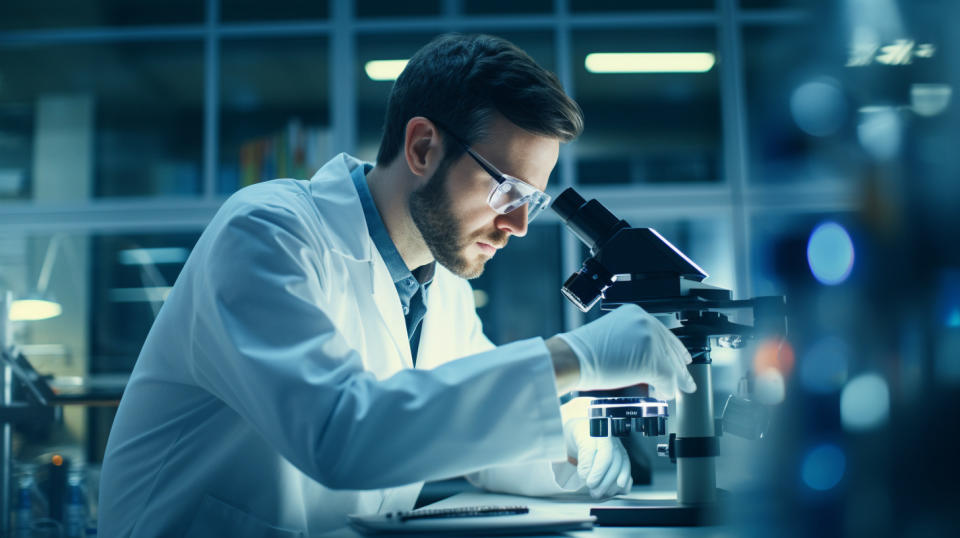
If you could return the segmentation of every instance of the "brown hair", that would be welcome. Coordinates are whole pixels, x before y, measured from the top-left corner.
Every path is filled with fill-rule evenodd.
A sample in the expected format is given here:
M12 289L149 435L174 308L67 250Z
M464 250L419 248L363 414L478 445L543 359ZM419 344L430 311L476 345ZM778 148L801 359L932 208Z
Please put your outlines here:
M470 144L483 137L485 128L496 111L522 129L567 142L577 137L583 129L582 113L578 105L565 93L556 76L538 65L529 55L511 43L499 37L484 35L445 34L434 39L414 55L394 84L388 103L382 138L377 159L378 165L388 165L403 149L406 124L413 117L422 116L435 120L451 130L466 143ZM457 144L446 147L446 160L459 157L463 151Z

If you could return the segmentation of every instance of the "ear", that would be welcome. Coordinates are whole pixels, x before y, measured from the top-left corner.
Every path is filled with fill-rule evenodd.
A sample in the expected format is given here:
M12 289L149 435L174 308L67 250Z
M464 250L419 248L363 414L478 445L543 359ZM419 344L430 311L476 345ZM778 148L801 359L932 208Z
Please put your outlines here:
M405 131L404 156L410 170L414 175L426 178L431 177L444 156L443 146L439 131L435 124L425 117L417 116L410 119L407 123Z

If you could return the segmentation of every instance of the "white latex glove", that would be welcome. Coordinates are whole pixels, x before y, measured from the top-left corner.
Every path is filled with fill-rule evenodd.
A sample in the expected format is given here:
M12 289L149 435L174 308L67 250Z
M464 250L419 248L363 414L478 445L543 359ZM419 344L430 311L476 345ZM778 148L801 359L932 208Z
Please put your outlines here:
M594 321L571 331L556 335L569 345L578 359L580 367L580 380L577 386L578 390L612 389L644 383L651 384L651 396L663 399L674 399L678 387L688 393L696 390L696 384L686 368L692 358L677 337L655 318L637 305L624 305Z
M588 489L592 497L598 499L628 493L633 485L630 460L620 440L614 436L597 438L589 437L589 421L583 418L569 420L565 429L568 455L577 467L577 473Z

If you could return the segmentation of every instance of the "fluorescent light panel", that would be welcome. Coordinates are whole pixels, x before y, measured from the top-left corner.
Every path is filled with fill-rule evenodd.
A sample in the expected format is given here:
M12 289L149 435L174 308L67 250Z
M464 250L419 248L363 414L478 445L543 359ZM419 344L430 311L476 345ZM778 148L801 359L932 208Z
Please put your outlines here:
M185 262L190 252L186 248L176 247L167 247L165 248L139 248L122 250L118 252L118 262L123 265L141 265L171 263L181 263Z
M585 66L590 73L701 73L709 71L715 65L715 57L713 53L703 52L691 53L593 53L586 55Z
M165 301L172 290L172 286L157 286L153 287L129 288L113 288L109 290L109 297L112 302L128 303L135 302L160 302Z
M48 319L58 316L62 313L62 308L60 304L53 301L38 299L22 299L13 301L10 306L9 315L9 319L15 321L32 321Z
M391 81L396 79L404 69L408 61L407 59L397 59L393 60L376 60L368 61L365 65L365 72L370 79L376 81Z

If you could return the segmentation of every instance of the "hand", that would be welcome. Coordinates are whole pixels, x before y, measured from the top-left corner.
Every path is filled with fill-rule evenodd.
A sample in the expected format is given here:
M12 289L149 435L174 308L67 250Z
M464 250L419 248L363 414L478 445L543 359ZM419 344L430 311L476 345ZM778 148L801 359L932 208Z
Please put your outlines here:
M576 387L581 390L610 389L645 383L651 384L651 395L661 399L674 399L678 387L688 393L696 390L696 384L685 366L693 360L677 337L655 318L637 305L624 305L594 321L571 331L556 335L570 346L579 361L580 379Z
M633 484L629 457L620 440L615 437L594 438L589 436L589 423L587 419L579 418L568 421L565 431L568 454L572 464L575 456L578 475L584 482L592 497L597 499L610 497L629 492Z

